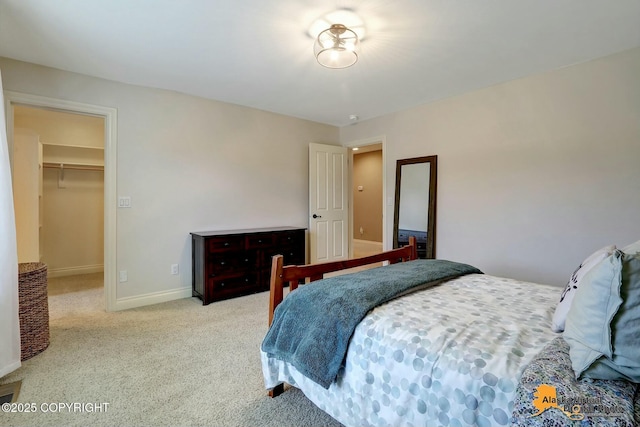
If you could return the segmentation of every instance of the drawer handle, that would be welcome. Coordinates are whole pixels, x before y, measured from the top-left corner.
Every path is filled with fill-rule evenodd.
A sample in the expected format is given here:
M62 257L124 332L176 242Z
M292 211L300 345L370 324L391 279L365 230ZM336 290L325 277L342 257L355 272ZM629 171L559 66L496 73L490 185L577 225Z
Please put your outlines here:
M221 288L225 286L225 283L224 282L220 282L220 286Z
M259 238L258 243L262 243L262 240L260 239Z
M225 242L224 245L226 247L230 245L230 243L229 242Z
M227 263L225 261L221 261L220 264L220 265L224 265Z

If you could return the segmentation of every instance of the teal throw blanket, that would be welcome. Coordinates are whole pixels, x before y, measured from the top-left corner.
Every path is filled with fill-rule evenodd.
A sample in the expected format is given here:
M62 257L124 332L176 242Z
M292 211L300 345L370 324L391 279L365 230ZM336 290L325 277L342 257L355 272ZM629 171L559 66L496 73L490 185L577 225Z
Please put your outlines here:
M449 279L468 274L483 272L469 265L443 260L424 260L420 259L366 270L355 273L324 279L302 286L288 295L276 309L273 322L262 344L262 350L270 356L292 364L298 371L326 389L334 380L344 359L350 338L357 325L371 309L399 296L425 288Z

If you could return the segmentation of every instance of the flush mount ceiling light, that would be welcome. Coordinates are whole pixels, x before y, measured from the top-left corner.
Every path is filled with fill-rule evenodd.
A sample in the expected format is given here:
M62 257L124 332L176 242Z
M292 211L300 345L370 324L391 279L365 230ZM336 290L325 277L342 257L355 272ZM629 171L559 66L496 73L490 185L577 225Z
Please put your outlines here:
M358 37L356 33L342 24L332 24L329 28L319 33L314 44L314 53L318 62L323 66L329 68L346 68L356 63L358 59L357 49L358 45Z
M359 44L365 37L366 30L364 22L352 9L342 8L327 12L317 17L311 24L308 31L308 35L315 40L314 47L314 53L318 62L322 65L329 68L345 68L357 63L359 52Z

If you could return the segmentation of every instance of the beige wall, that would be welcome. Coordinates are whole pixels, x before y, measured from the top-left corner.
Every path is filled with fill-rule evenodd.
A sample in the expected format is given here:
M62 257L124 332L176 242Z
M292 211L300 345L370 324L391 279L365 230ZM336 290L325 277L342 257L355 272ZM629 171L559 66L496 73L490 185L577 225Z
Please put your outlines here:
M230 104L213 101L168 91L123 84L7 59L0 58L4 90L117 108L117 191L120 196L131 196L132 208L117 210L117 270L128 270L128 281L117 285L117 299L191 288L191 244L189 232L198 231L286 225L307 227L308 221L308 143L315 142L339 144L339 128ZM180 275L170 275L170 265L180 263Z
M353 188L353 238L363 240L382 242L382 155L382 151L378 150L353 155L353 176L352 180ZM362 191L358 190L358 186L362 186Z
M42 258L40 217L42 202L42 146L37 133L32 130L24 128L15 128L13 142L13 164L12 187L17 246L18 263L39 262Z
M44 169L43 178L43 261L47 264L50 275L54 276L98 272L103 270L104 248L103 234L104 226L104 193L103 172L97 171L64 170L64 188L58 187L59 171L52 169Z
M625 245L640 239L640 99L640 52L638 48L593 61L513 81L341 128L341 143L385 135L386 139L386 175L393 178L397 159L438 154L437 231L437 257L471 263L490 274L563 285L580 262L593 251L607 244ZM387 242L391 242L393 207L387 205L385 219L388 231ZM387 179L387 194L394 194L394 181Z
M129 270L129 282L118 285L118 298L191 287L189 231L279 225L307 226L307 148L309 142L347 143L382 136L386 137L386 193L393 196L396 159L438 154L437 256L470 263L491 274L562 285L584 257L597 248L612 243L624 245L640 238L640 166L640 81L640 48L605 58L514 81L338 129L334 127L252 109L170 92L117 83L1 58L3 89L118 108L118 194L131 196L133 208L117 212L117 269ZM393 206L386 206L387 242L391 242ZM180 262L181 276L170 276L169 265Z

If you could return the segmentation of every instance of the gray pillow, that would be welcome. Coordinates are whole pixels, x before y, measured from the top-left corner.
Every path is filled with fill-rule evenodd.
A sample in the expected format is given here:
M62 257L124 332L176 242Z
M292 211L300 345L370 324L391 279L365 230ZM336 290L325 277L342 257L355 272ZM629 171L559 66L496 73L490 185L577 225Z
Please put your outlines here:
M570 357L573 369L577 378L581 377L586 370L598 359L602 357L612 357L611 329L610 325L622 302L620 295L622 260L623 252L616 250L613 254L603 260L592 268L584 277L577 291L567 316L563 337L570 346Z
M622 281L620 291L620 295L623 301L612 321L611 328L612 354L611 358L603 357L596 360L584 373L584 377L600 379L625 379L636 383L640 383L640 253L632 255L625 253L622 259Z
M623 379L638 383L640 379L640 255L637 251L625 252L618 250L593 268L585 277L582 285L576 293L575 298L567 317L566 326L563 336L570 346L570 356L576 377L611 380Z

